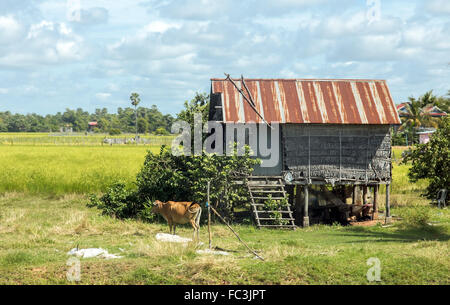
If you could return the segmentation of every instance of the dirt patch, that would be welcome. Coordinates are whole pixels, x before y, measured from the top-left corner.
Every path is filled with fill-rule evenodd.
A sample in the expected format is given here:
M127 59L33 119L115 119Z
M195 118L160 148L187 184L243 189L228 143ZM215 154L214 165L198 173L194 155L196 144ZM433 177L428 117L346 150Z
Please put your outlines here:
M378 224L379 222L381 225L385 225L385 220L383 219L376 219L376 220L358 221L351 221L350 224L352 226L374 226Z

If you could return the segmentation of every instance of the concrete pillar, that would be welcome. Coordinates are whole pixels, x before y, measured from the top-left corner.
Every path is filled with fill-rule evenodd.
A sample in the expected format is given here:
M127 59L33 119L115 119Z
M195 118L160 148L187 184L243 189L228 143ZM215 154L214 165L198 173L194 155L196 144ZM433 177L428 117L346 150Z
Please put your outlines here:
M386 184L386 204L385 219L385 223L387 224L391 223L392 219L390 212L390 184Z
M305 198L304 209L303 226L304 227L309 227L309 213L308 209L309 205L309 194L308 185L307 183L304 187L304 195L305 193L304 200Z

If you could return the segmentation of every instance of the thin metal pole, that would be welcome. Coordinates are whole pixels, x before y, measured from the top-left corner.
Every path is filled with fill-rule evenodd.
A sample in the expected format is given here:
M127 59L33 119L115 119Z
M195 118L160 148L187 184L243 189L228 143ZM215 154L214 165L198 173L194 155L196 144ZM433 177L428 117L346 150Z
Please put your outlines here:
M208 225L209 243L209 249L213 248L212 247L212 242L211 225L211 215L210 198L210 181L208 181L207 184L207 199L208 217Z
M243 241L241 239L239 236L226 221L215 209L211 207L212 210L233 233L242 244L252 253L258 258L264 261L264 259L260 256L253 250Z

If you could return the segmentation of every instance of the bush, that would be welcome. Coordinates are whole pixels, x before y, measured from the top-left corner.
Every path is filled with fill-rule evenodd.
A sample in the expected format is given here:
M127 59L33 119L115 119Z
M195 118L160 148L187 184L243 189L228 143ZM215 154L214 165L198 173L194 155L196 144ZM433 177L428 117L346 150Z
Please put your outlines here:
M88 206L92 207L96 207L104 212L103 214L115 217L121 219L132 217L136 216L140 209L136 199L136 195L134 191L127 189L124 183L116 183L107 189L106 193L100 198L95 195L91 195L90 202Z
M174 156L167 147L163 146L158 154L148 153L145 160L144 165L137 177L138 196L141 202L145 202L151 199L157 199L163 201L173 200L178 201L191 201L203 204L207 199L207 184L210 180L210 201L227 218L231 219L234 207L241 206L248 202L247 190L241 187L234 187L234 179L247 177L252 171L255 164L259 163L259 160L250 157L250 152L248 146L244 156L220 156L213 154L204 154L200 156Z
M174 156L169 148L162 146L159 153L155 154L149 151L145 159L144 165L138 174L136 184L137 190L128 190L123 183L117 183L110 187L99 200L96 195L91 197L90 206L97 206L105 214L120 218L137 217L151 222L155 219L151 212L151 203L157 199L163 201L191 201L201 204L205 203L207 199L207 182L210 181L210 202L227 220L233 220L233 208L243 206L248 203L248 196L246 188L234 185L234 179L245 179L253 171L253 166L260 161L250 157L250 152L248 146L244 156L219 156L205 153L201 156Z
M401 223L402 226L408 227L421 228L428 227L428 223L430 222L431 216L431 210L429 207L421 206L416 206L414 207L402 208L398 214L404 219Z

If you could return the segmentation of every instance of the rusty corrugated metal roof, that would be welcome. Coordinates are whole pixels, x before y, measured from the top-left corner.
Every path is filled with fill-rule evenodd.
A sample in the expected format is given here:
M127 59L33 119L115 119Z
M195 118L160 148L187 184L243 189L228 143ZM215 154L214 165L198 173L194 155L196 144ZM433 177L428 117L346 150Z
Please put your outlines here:
M398 114L385 80L350 80L292 79L244 79L246 84L261 115L269 122L292 123L346 124L401 124ZM244 99L231 82L225 79L212 79L212 93L221 93L224 118L224 122L254 122L261 123L262 121L251 107ZM241 79L235 79L236 86L243 88Z

